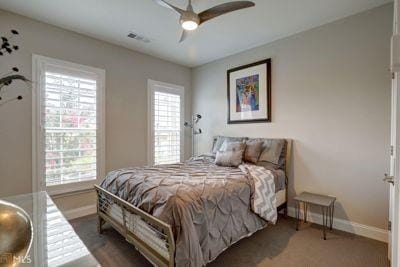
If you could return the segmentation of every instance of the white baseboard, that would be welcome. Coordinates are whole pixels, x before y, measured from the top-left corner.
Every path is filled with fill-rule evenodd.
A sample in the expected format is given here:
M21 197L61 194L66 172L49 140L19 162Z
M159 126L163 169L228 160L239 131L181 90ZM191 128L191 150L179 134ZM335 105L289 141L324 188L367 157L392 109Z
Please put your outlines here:
M334 218L333 223L333 228L336 229L347 232L366 237L388 243L388 231L384 229L379 228L361 224L342 219ZM316 213L308 212L307 220L310 222L322 225L322 215ZM295 207L288 207L288 215L295 218ZM304 218L303 217L302 209L300 213L300 218Z
M93 214L95 214L97 210L96 207L96 205L89 205L85 206L68 210L62 212L64 216L67 220L69 220L85 216Z

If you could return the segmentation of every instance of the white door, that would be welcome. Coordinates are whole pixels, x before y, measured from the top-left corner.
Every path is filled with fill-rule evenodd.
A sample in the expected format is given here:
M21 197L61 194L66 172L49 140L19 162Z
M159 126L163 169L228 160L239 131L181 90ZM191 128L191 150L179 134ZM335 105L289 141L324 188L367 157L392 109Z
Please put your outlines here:
M400 185L399 181L400 167L400 157L396 157L399 152L400 154L400 150L397 144L400 144L400 95L399 70L393 70L392 77L391 122L391 149L390 172L389 176L385 177L386 181L390 182L390 186L389 227L389 258L391 261L391 266L396 267L400 266L399 254L400 237L399 233L400 225L400 213L399 209L400 199ZM399 34L398 19L400 16L400 11L399 0L395 0L394 17L394 35ZM392 57L398 56L398 53L392 53ZM394 59L393 62L398 62L398 59ZM393 47L393 49L400 49L399 47ZM400 44L394 44L398 46Z

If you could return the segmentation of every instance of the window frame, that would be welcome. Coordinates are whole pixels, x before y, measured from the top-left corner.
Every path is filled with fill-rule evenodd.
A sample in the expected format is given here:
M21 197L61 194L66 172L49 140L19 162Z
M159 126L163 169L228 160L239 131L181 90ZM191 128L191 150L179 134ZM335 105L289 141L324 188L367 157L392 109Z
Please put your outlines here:
M184 150L185 139L184 134L185 106L185 91L183 86L162 82L148 79L148 135L148 141L147 160L149 165L154 165L154 153L155 149L154 142L154 92L157 91L162 92L179 95L180 97L180 120L181 124L180 131L180 162L182 162L184 158Z
M32 54L32 78L33 82L32 99L32 186L33 192L43 191L47 191L50 196L72 193L80 191L84 191L93 190L93 185L101 182L105 175L105 70L61 60L43 56ZM46 65L58 66L62 68L83 72L87 72L96 75L97 90L96 99L96 119L97 123L96 142L96 152L97 174L95 180L76 182L51 186L46 187L44 163L44 156L43 152L44 148L44 127L42 124L42 97L44 82Z

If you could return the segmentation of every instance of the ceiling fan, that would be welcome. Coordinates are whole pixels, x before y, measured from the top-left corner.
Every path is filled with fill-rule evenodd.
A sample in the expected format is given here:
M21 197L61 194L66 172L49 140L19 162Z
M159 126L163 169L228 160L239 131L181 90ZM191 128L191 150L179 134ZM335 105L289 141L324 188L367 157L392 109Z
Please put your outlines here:
M194 30L198 28L202 24L207 21L224 14L234 11L250 7L255 6L255 3L250 1L235 1L222 4L218 5L206 10L199 13L198 14L194 12L192 7L191 0L188 0L188 5L185 11L182 9L170 4L164 0L154 0L155 2L164 7L168 8L177 12L180 16L180 23L183 29L183 31L179 42L184 41L187 37L189 32Z

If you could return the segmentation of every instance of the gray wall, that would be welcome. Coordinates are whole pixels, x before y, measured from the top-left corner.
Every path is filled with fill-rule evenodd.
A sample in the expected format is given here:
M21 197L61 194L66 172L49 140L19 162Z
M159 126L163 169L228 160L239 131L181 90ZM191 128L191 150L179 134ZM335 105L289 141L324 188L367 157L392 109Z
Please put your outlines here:
M0 10L0 33L5 33L12 29L18 29L21 34L17 41L21 47L21 51L7 57L0 57L0 73L4 73L13 66L19 67L27 77L31 77L32 53L47 56L104 69L106 70L106 171L122 167L143 165L147 163L147 78L184 86L186 99L185 108L186 117L190 118L191 104L191 69L87 37L82 35ZM32 143L31 139L32 127L32 115L31 94L29 90L24 89L24 85L19 84L8 89L7 95L13 91L25 94L25 98L17 103L11 103L0 107L0 197L18 194L28 193L32 191L32 172L31 168L32 160ZM55 199L57 203L63 210L94 204L94 194L85 194ZM186 135L186 155L190 156L190 149L191 145L190 136Z
M196 68L192 70L193 111L204 115L199 125L205 132L196 138L196 150L200 153L209 151L212 135L292 138L294 142L293 161L289 184L290 198L302 191L308 191L338 196L338 202L335 217L381 228L386 228L388 216L388 185L381 180L384 173L389 171L390 104L390 75L388 70L390 55L390 38L392 30L392 5L388 5L329 24L235 55ZM231 125L227 125L226 78L226 71L231 68L260 60L272 57L272 123Z

